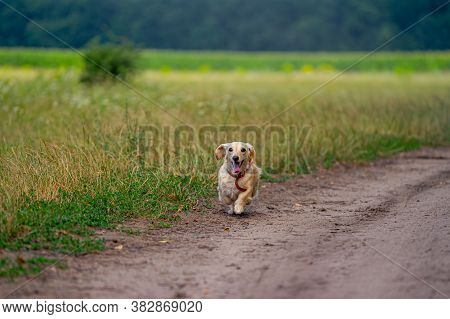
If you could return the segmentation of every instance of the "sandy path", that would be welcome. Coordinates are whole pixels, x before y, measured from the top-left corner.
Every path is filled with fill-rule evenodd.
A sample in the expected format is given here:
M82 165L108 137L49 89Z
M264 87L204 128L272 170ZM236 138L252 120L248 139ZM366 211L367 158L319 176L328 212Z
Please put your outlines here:
M450 295L450 148L434 150L421 150L378 161L369 166L352 168L341 167L307 176L300 176L283 183L274 184L266 183L261 190L259 203L254 207L254 213L238 217L231 217L215 209L203 215L191 214L180 224L169 230L151 231L141 236L127 236L119 234L107 234L109 248L122 243L123 249L119 251L112 249L96 254L67 259L69 270L50 269L37 279L21 287L9 297L104 298L112 297L145 298L186 297L226 298L372 298L442 298ZM2 295L19 285L19 281L12 284L5 282L0 283Z

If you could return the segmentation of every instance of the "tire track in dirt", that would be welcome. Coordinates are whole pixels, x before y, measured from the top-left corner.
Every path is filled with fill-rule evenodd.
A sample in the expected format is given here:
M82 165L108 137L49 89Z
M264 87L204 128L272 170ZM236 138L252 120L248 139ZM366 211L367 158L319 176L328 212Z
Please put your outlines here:
M101 253L68 259L69 270L52 269L17 291L11 297L104 298L113 297L144 298L185 297L232 298L441 298L450 293L450 180L450 148L434 149L427 149L403 154L360 167L340 167L305 176L300 176L279 184L265 183L262 187L259 201L253 209L253 213L242 216L230 216L222 212L219 206L202 215L189 213L180 224L168 230L149 231L140 237L105 232L110 249ZM2 293L11 289L19 283L1 282L0 289ZM112 248L119 243L125 247L119 252ZM147 227L140 221L139 226Z

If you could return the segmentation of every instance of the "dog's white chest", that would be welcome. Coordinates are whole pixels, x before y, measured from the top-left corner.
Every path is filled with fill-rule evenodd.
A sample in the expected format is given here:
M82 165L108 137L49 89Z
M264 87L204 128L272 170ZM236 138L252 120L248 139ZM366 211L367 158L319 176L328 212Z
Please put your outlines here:
M228 181L222 186L224 186L224 190L223 191L225 194L227 196L234 200L238 197L239 193L239 190L236 188L234 178L232 181Z
M218 188L219 194L223 195L230 198L232 200L236 200L240 192L239 191L236 187L235 184L235 179L227 173L223 174L219 172L219 183Z

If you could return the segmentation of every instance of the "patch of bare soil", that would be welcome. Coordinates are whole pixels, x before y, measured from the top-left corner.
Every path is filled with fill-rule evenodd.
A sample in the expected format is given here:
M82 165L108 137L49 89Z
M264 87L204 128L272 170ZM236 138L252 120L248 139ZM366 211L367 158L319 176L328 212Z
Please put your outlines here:
M172 229L147 231L143 235L133 236L116 233L107 233L108 249L100 253L77 257L67 257L68 270L60 270L51 267L36 279L24 284L25 278L12 283L3 280L0 284L0 294L13 298L29 297L64 298L264 298L444 298L450 295L450 148L432 150L428 149L402 154L361 167L340 167L306 176L300 176L283 183L266 183L262 185L259 202L253 206L253 212L242 216L228 216L220 206L204 214L191 213Z

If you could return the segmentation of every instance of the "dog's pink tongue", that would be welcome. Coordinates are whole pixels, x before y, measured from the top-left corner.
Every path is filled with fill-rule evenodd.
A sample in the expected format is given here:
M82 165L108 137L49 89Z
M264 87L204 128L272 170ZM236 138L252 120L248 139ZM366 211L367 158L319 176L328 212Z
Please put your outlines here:
M233 173L236 174L240 173L240 168L238 164L237 166L237 164L233 162L232 165Z

